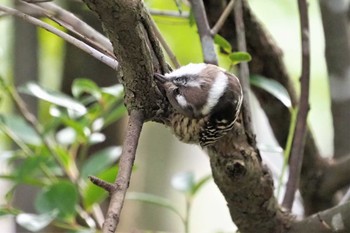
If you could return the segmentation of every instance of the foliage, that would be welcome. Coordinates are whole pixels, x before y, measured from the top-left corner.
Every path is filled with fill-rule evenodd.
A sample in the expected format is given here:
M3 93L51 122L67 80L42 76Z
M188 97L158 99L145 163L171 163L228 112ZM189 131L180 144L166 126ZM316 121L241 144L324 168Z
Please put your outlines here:
M252 59L249 53L245 52L232 52L232 47L230 43L223 37L218 34L217 33L214 37L214 43L218 45L220 48L223 54L224 54L229 58L230 62L234 65L236 65L241 62L248 62Z
M90 80L77 78L72 87L73 98L59 92L50 90L32 82L16 89L11 84L7 84L2 81L1 86L17 105L20 114L0 114L0 131L16 144L16 149L0 152L0 160L10 164L11 168L8 172L1 174L1 178L11 181L14 186L7 195L7 204L0 207L0 216L9 215L16 216L16 222L30 231L39 231L51 224L72 232L96 232L98 222L93 213L102 201L106 199L107 193L100 188L86 181L90 174L112 183L119 169L114 165L118 160L121 153L121 148L116 146L103 149L92 155L88 155L89 147L104 141L105 135L100 131L125 114L125 109L122 103L122 87L118 85L107 88L100 88ZM173 212L182 220L186 232L189 232L189 214L193 199L201 188L212 176L207 176L195 182L193 173L182 173L175 176L172 182L173 187L184 195L186 200L186 211L184 215L169 199L146 193L129 193L127 198L163 207ZM190 13L185 24L181 24L184 19L177 20L160 26L163 32L168 30L176 33L180 31L180 35L174 36L168 35L170 43L180 43L176 47L176 55L184 60L194 62L200 58L198 43L184 43L185 36L187 41L195 41L197 34L193 12L189 8L183 0L169 0L174 3L174 7L179 14ZM289 108L292 117L285 154L285 158L278 186L279 193L288 162L288 157L294 132L297 110L292 108L290 97L282 85L275 81L259 76L252 76L250 80L251 84L268 92ZM11 201L17 186L22 184L36 187L40 190L33 204L37 213L26 213L12 205ZM231 65L231 67L241 62L249 62L252 58L249 53L232 51L232 46L225 38L217 34L213 37L221 56L225 61L220 61L221 66ZM49 117L39 121L28 112L18 94L17 90L24 94L31 95L50 104ZM174 30L174 24L182 25L180 30ZM158 4L168 5L164 0ZM177 37L177 42L172 41Z
M1 81L1 86L12 99L19 108L19 115L0 114L0 130L16 144L15 149L0 153L1 160L5 160L11 167L6 173L1 174L1 178L12 181L13 187L7 195L8 203L0 208L1 215L14 215L18 224L31 231L38 231L51 224L76 232L96 228L96 222L91 213L107 196L105 192L101 190L97 191L86 182L88 176L92 175L113 181L117 171L115 165L121 153L121 149L116 146L103 149L88 157L88 151L91 146L104 141L102 130L125 114L125 108L122 101L123 89L121 85L117 85L105 88L99 88L92 80L82 79L76 79L72 86L73 98L59 92L50 90L32 82L18 88L24 94L34 96L39 99L50 103L49 113L50 117L39 122L26 108L21 98L13 85ZM12 205L11 201L17 186L25 184L39 188L34 204L37 214L26 213ZM85 219L80 223L76 223L78 218Z
M121 148L116 146L102 149L88 157L88 151L89 147L104 140L104 136L101 130L124 115L126 111L122 101L123 91L120 85L104 88L98 87L93 81L85 79L76 79L72 86L72 98L60 92L50 90L32 82L18 88L21 92L47 102L51 104L49 111L50 118L39 122L28 119L29 113L25 107L14 86L1 81L2 87L21 110L16 115L0 114L0 130L16 144L16 148L0 153L0 159L10 164L12 168L6 173L1 174L1 178L12 181L13 187L8 194L8 203L0 207L0 216L16 216L16 223L30 231L35 232L39 231L51 224L64 229L68 229L72 232L95 232L98 228L93 214L94 208L99 208L99 204L107 198L107 192L87 181L88 176L93 175L112 183L118 170L114 165L118 160L121 153ZM193 173L186 172L175 175L172 182L174 188L184 194L186 198L186 212L184 216L179 209L169 199L150 194L132 192L128 194L127 199L139 201L163 207L173 212L180 217L184 225L186 232L189 232L189 213L192 201L200 189L212 176L206 176L195 182ZM22 184L38 187L40 191L36 195L34 204L37 214L26 213L12 205L11 201L17 186ZM75 221L79 218L83 218L86 222L79 224Z

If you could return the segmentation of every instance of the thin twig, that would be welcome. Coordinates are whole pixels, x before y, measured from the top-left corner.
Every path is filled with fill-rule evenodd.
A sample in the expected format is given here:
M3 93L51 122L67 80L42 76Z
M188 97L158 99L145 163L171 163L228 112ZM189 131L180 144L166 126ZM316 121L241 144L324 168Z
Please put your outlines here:
M218 65L218 61L217 56L215 51L214 42L210 29L205 10L203 2L203 0L190 0L192 9L194 15L200 38L201 42L202 51L204 59L204 62L207 63L211 64Z
M87 178L89 178L91 182L97 186L101 187L102 188L108 192L111 193L115 190L115 186L114 185L99 178L94 176L90 176Z
M106 217L105 221L103 225L103 233L114 233L118 225L121 211L123 206L126 193L130 181L132 169L134 161L139 138L142 128L144 120L144 116L142 112L137 110L132 110L130 114L128 125L126 131L126 135L123 146L123 151L120 159L119 166L119 171L113 187L109 185L106 186L108 191L110 192L111 198ZM105 187L99 184L94 182L96 184L106 189ZM96 181L96 178L89 178L92 179Z
M282 204L286 209L291 209L294 201L295 193L297 189L299 182L304 150L306 129L306 124L307 116L309 109L309 90L310 68L310 53L309 30L309 26L307 4L306 0L298 0L299 15L300 19L301 31L302 60L301 83L301 93L298 108L297 120L296 124L295 131L290 158L290 170L289 177L287 183L286 192Z
M25 21L37 26L41 27L50 32L58 36L77 47L89 54L98 60L99 60L112 68L112 69L117 70L118 66L118 62L114 59L108 56L107 56L95 49L83 42L52 26L40 20L19 11L2 5L0 5L0 11L2 11L14 16L18 17L24 20Z
M156 24L152 18L150 21L150 22L156 37L157 37L160 43L164 49L167 54L168 54L169 58L174 66L176 67L174 68L179 68L180 66L180 64L175 55L167 43L159 30L158 26Z
M113 53L113 48L111 42L106 37L86 23L77 17L72 13L64 9L53 3L39 3L37 4L26 4L26 6L37 6L44 10L44 14L49 18L67 29L77 35L86 40L96 48L102 52L107 53L108 56L115 58L115 56Z
M155 66L158 66L159 63L160 72L164 73L168 73L169 68L168 64L165 61L161 46L155 33L152 26L152 19L149 14L147 10L143 9L141 15L142 15L141 20L143 26L147 34L150 44L151 47L154 52L155 58L157 58L153 60Z
M243 97L244 95L242 107L243 123L245 130L247 136L250 143L256 147L256 143L252 127L251 117L250 102L249 91L250 93L249 71L248 62L243 62L239 64L239 76L243 91ZM237 0L234 8L234 12L236 29L237 38L238 50L243 52L247 52L244 21L243 20L243 15L242 0Z
M225 9L216 23L212 28L211 31L211 33L213 36L217 34L220 29L221 29L227 18L230 14L232 11L234 6L235 0L231 0Z
M179 13L178 11L160 10L154 9L149 9L150 14L154 16L163 16L179 18L187 18L189 17L189 13L187 12L183 12Z

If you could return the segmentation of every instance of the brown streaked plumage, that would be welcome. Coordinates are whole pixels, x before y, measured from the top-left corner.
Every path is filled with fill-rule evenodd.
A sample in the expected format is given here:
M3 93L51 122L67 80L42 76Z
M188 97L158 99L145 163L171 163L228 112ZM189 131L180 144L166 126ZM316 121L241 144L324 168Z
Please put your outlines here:
M156 81L160 84L159 86L163 89L170 103L177 112L172 115L171 126L175 135L182 141L189 143L199 143L203 148L214 143L232 128L240 110L242 99L242 90L238 78L217 66L208 64L190 64L164 75L159 74L155 74Z

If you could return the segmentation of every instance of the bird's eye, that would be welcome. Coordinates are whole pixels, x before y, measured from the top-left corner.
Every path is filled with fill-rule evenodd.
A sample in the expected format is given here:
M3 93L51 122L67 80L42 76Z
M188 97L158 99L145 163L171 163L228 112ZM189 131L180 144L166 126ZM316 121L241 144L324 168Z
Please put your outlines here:
M177 88L173 90L174 95L179 95L180 93L179 88Z
M185 77L178 77L173 80L174 84L179 85L185 85L187 82L187 78Z

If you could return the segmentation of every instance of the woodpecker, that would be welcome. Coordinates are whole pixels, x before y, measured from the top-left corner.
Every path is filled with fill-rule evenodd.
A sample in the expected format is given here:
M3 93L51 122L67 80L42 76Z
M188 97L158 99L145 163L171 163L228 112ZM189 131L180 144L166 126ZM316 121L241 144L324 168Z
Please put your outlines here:
M171 118L170 123L175 135L182 141L189 143L198 143L203 147L210 146L232 129L240 111L243 97L242 90L239 80L236 76L215 65L201 63L197 64L191 63L164 75L155 73L154 76L159 88L169 101L175 111Z

